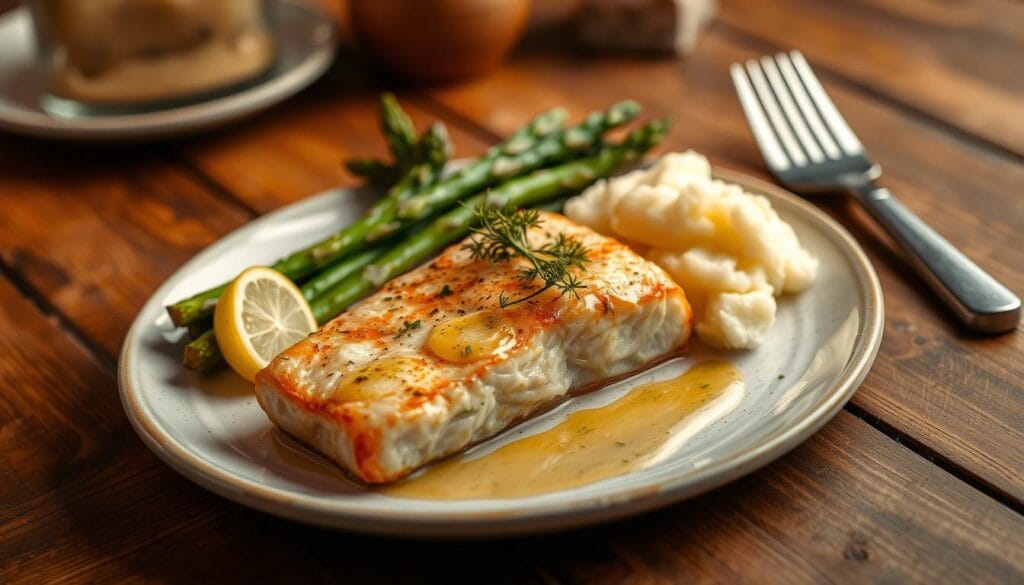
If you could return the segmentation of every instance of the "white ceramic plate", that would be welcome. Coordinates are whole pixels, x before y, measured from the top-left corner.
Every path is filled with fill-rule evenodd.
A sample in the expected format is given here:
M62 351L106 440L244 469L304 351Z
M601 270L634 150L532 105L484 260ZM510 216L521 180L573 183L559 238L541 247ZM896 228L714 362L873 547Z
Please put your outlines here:
M777 458L814 433L847 402L869 370L882 336L883 308L878 279L861 249L841 227L809 203L766 183L721 170L717 176L768 196L779 213L794 226L801 240L820 260L820 277L809 291L781 300L777 321L763 347L750 352L715 352L699 349L639 376L573 400L556 410L476 448L481 453L521 436L549 428L569 412L610 402L640 382L668 377L707 357L730 361L742 370L747 385L734 410L693 434L676 452L647 469L568 490L518 499L435 501L393 498L363 489L348 481L332 465L281 438L256 403L251 386L227 370L203 377L179 366L182 333L172 328L163 306L216 283L250 265L267 262L322 237L358 216L367 205L366 194L344 189L316 196L258 219L206 249L166 281L142 309L126 338L119 364L119 388L126 413L145 443L178 472L216 493L261 510L310 523L367 532L424 536L498 535L567 528L637 513L696 495L750 472Z
M310 5L288 0L269 1L269 19L279 50L276 62L270 71L232 93L159 110L117 115L80 114L60 116L44 109L45 80L37 65L31 19L26 7L17 8L0 17L0 129L38 137L85 141L138 140L173 136L206 129L234 121L267 108L293 95L313 82L328 68L334 58L336 38L333 22L330 17Z

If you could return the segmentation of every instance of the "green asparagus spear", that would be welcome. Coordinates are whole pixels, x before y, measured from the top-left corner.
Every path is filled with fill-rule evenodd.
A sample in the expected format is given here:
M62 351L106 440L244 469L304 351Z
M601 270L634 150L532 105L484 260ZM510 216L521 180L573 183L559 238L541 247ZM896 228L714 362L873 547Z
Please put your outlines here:
M415 164L417 141L415 130L409 117L402 109L394 95L390 93L382 93L381 98L381 128L395 162L396 167L402 172Z
M447 160L450 150L448 135L443 124L435 123L429 128L420 141L420 162L408 171L402 181L391 190L388 196L398 199L406 197L420 188L432 185L439 177ZM193 369L210 369L220 362L221 357L214 335L206 334L212 325L211 315L216 302L214 298L203 310L208 312L207 316L202 316L188 325L193 340L184 348L183 363ZM351 274L358 271L381 255L382 251L372 249L336 262L301 286L305 299L311 300ZM219 293L225 286L215 289Z
M415 177L415 184L417 191L431 187L439 181L450 156L452 149L446 126L440 122L433 122L421 140L418 157L419 161L417 173ZM404 198L410 194L401 194Z
M363 179L366 183L372 186L383 189L388 189L396 183L399 178L400 173L398 167L373 158L355 158L344 161L344 164L348 171L352 174Z
M565 117L565 110L555 109L541 114L504 144L489 150L482 158L430 188L430 192L441 190L454 194L454 200L473 194L487 187L495 181L490 171L491 167L501 154L508 151L523 152L539 142L545 136L559 129ZM302 252L313 259L340 257L392 234L413 222L425 218L427 214L398 219L397 211L402 199L386 198L373 207L367 214L334 236ZM305 262L300 258L296 258L296 262Z
M211 369L218 365L223 359L212 328L206 331L185 346L183 356L182 362L184 366L190 369L203 371Z
M428 181L432 173L435 177L447 158L448 146L447 136L442 127L431 127L420 146L427 149L432 171L415 168L362 218L328 239L276 262L272 267L292 279L297 280L356 251L363 250L370 243L390 235L399 227L394 220L398 203L412 193L416 185ZM482 158L448 179L466 194L478 191L486 186L489 173L485 168L500 156L525 152L546 136L560 129L565 117L565 110L555 109L544 112L522 128L506 142L491 148ZM168 311L175 325L183 326L212 314L216 301L228 284L198 294L168 307ZM193 369L208 369L216 365L221 359L214 335L201 334L187 345L184 351L183 364ZM328 274L309 281L312 287L324 286L332 277ZM438 152L446 153L444 157L437 156ZM339 272L327 271L336 276Z
M451 150L450 140L445 125L439 122L435 122L430 126L421 139L417 147L417 162L407 169L400 181L390 189L382 200L389 200L402 201L415 194L420 190L431 187L439 179L448 160Z
M189 337L193 340L197 338L203 333L213 327L213 319L212 314L202 319L194 322L187 326Z
M485 193L474 197L435 220L425 228L412 234L359 273L349 276L311 303L314 314L326 321L393 278L407 271L445 246L467 235L474 219L475 208L482 204L521 207L545 201L564 193L578 191L600 178L608 176L620 166L634 161L663 139L671 124L666 120L655 120L634 131L620 144L603 148L593 155L586 158L572 161L553 168L536 171L530 175L509 181Z
M398 201L406 191L397 186L392 189L394 196L385 197L376 203L362 218L319 243L299 251L275 263L272 267L292 279L297 280L349 254L367 247L374 241L389 235L397 229L395 219ZM542 113L508 141L491 149L484 157L444 181L445 184L458 184L466 195L484 188L489 172L481 168L491 164L502 152L522 151L547 134L558 129L565 117L564 110L556 109ZM217 300L227 283L171 305L167 309L173 323L177 326L185 326L212 312Z
M562 132L554 132L526 150L501 153L486 169L490 177L479 177L478 181L495 183L501 180L569 159L575 154L593 147L607 130L631 121L639 114L641 108L635 101L627 100L614 105L605 112L593 112L581 123ZM442 183L432 189L424 191L400 203L398 214L401 219L425 217L452 206L465 193L454 185L450 186Z
M421 188L430 186L439 178L450 152L450 146L447 132L443 124L435 123L429 128L420 141L418 158L420 162L408 171L402 181L390 190L388 196L399 200ZM193 369L210 369L220 362L221 356L214 336L203 333L212 327L212 313L216 303L216 298L205 302L202 310L206 312L188 325L192 339L183 351L183 364ZM301 289L307 301L312 299L381 255L381 251L370 249L349 258L344 258L330 266L304 284ZM219 294L226 285L214 289ZM273 267L281 270L279 263ZM285 273L294 280L298 278ZM168 307L169 313L175 307Z
M311 301L351 275L356 274L366 266L383 255L387 248L385 247L365 251L335 264L301 286L300 290L307 301ZM206 318L189 326L189 330L192 340L185 346L182 361L186 367L196 370L208 370L217 365L222 359L212 328L212 319ZM317 320L322 323L328 319L317 316ZM200 324L206 325L203 329L197 329Z
M464 204L441 216L393 247L368 252L337 265L338 272L330 280L335 284L325 292L313 296L311 307L319 323L324 323L392 278L410 269L415 265L468 233L473 220L475 208L480 204L523 206L545 201L560 194L576 192L600 178L610 175L618 167L636 160L663 138L670 125L668 121L657 120L634 131L620 144L603 148L591 156L510 181L486 193L473 197ZM211 330L187 345L183 361L188 368L203 370L213 368L222 359ZM308 289L316 279L302 287L307 300L311 296ZM373 257L373 262L361 267L361 261Z
M393 94L385 93L381 95L381 128L395 161L393 165L374 158L353 158L344 162L345 167L353 174L364 179L369 184L387 189L393 186L409 168L421 161L419 155L422 149L410 119L400 106Z
M306 301L312 301L326 292L335 285L347 277L360 271L366 266L382 256L387 246L364 251L342 260L328 268L302 285L300 289Z
M226 288L228 283L213 288L202 292L167 307L167 311L173 324L180 327L188 326L211 315L216 305L217 300Z
M364 242L371 233L377 240L390 233L386 222L365 222L367 217L380 217L380 211L394 207L381 204L387 200L399 201L406 198L427 184L442 171L450 149L448 135L443 125L435 124L425 133L420 145L423 160L408 170L402 180L391 189L386 196L373 207L368 215L321 243L332 241L342 234L349 233L349 238L356 238L348 248L337 254L321 254L315 250L317 245L304 249L274 263L271 267L294 281L298 281L335 262L347 253L365 249ZM166 307L175 326L187 326L212 314L218 299L226 287L226 283L215 288L205 291Z

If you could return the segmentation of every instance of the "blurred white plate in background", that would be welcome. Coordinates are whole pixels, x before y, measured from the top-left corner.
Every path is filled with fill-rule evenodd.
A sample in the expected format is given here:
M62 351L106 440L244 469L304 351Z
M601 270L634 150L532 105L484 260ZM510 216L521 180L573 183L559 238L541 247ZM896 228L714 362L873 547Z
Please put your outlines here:
M234 91L181 102L164 109L141 110L137 113L58 115L43 106L46 97L45 74L37 64L31 18L27 8L21 7L0 16L0 130L37 137L86 141L125 141L160 138L195 132L231 122L265 109L295 94L319 78L333 61L336 48L336 33L331 17L313 6L290 0L274 0L268 3L270 25L278 46L277 60L271 69L255 80L239 85Z

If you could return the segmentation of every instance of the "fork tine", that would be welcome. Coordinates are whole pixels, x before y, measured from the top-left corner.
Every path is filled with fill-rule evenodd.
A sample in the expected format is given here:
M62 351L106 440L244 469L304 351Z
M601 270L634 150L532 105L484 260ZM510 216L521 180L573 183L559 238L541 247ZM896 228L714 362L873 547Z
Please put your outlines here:
M793 65L821 115L844 152L851 156L863 153L862 145L830 99L801 53L794 50L789 54Z
M823 162L825 158L820 147L811 135L807 125L796 106L790 91L783 79L776 63L769 55L761 58L761 66L767 79L769 86L782 108L785 118L794 131L804 150L811 160L817 163Z
M746 70L756 93L772 126L789 156L794 166L801 167L807 165L807 158L794 137L789 125L781 111L774 95L769 87L764 74L758 62L754 60L747 60L746 65Z
M742 108L747 119L753 135L767 163L772 170L787 170L791 165L789 160L777 139L755 95L742 66L737 63L730 65L730 73Z
M799 78L788 55L784 53L778 53L775 59L790 91L799 107L813 134L829 158L838 159L842 154L836 142L826 128L821 118L811 102L806 90Z

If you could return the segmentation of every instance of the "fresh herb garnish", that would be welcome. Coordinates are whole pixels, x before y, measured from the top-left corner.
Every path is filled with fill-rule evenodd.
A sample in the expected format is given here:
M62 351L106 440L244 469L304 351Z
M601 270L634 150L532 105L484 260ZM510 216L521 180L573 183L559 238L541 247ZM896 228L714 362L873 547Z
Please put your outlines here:
M473 350L471 346L470 345L466 345L461 351L461 355L465 357L471 355Z
M499 295L499 304L504 308L530 299L553 287L563 294L571 292L579 299L578 289L587 288L572 272L573 267L585 271L588 250L577 238L560 233L550 242L534 249L528 238L528 231L541 224L538 210L514 209L510 207L500 209L485 203L476 208L477 227L471 228L475 235L464 247L470 251L473 258L485 259L495 263L505 262L515 257L522 257L532 266L521 271L519 278L526 282L539 278L545 284L540 288L518 299L509 299L503 293Z
M394 338L398 339L414 330L418 329L422 322L418 319L412 322L404 321L402 326Z
M448 284L445 284L442 288L438 294L439 297L443 298L453 294L453 292Z

